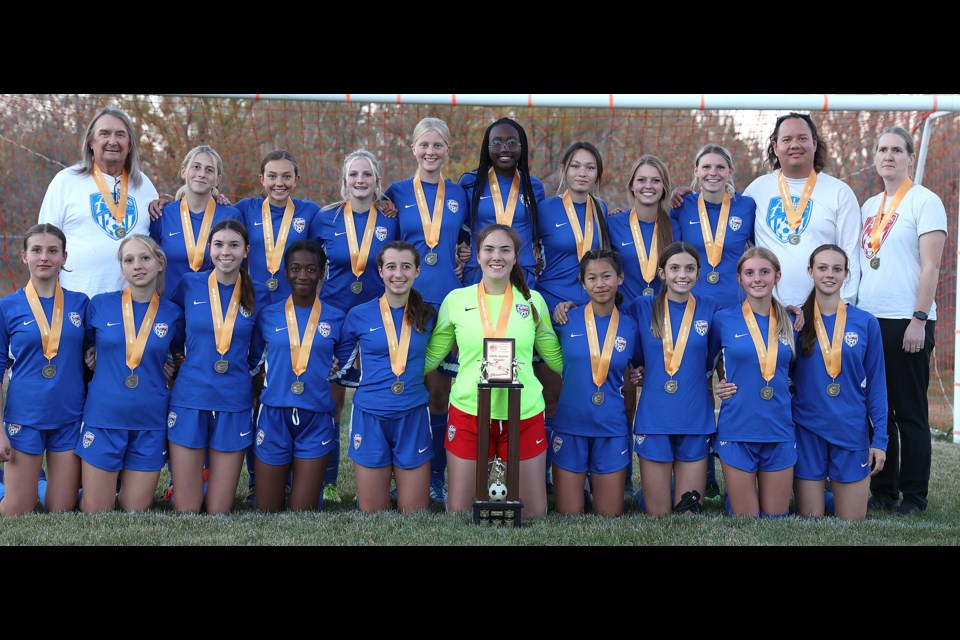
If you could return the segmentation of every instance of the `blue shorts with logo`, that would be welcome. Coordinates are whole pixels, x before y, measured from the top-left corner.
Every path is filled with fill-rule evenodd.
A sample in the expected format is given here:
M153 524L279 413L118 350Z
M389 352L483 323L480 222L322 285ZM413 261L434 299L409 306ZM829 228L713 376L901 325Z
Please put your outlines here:
M795 477L803 480L820 481L828 477L834 481L844 483L857 482L868 477L871 472L869 449L857 450L842 449L830 443L813 432L798 426L796 432L798 458L794 472Z
M294 458L315 459L326 456L339 446L333 413L329 412L320 413L302 409L288 407L278 408L261 405L257 421L254 452L258 459L268 464L277 466L291 463Z
M399 413L392 417L385 417L366 412L354 405L351 412L350 431L348 457L359 465L370 468L381 468L391 465L403 469L415 469L430 461L433 457L432 436L427 405Z
M688 434L636 434L634 438L634 451L642 458L655 462L671 463L675 461L684 462L695 462L708 457L712 435Z
M247 449L252 443L254 429L252 411L229 412L193 409L170 405L167 418L167 436L169 441L184 447L194 449L210 449L223 452L234 452Z
M630 465L632 461L630 453L630 435L599 437L567 434L557 430L553 430L550 437L550 445L552 449L552 462L561 469L574 473L586 473L607 474L619 471Z
M797 448L794 442L750 443L716 440L713 445L723 463L749 473L764 472L774 472L783 470L793 467L797 461Z
M29 455L41 455L46 451L55 453L59 452L72 451L76 448L77 436L81 427L81 420L75 422L50 429L44 429L13 423L4 423L4 427L12 448Z
M80 438L75 450L79 457L93 466L111 472L126 470L149 472L160 471L166 462L166 433L162 430L131 430L93 427L82 423Z

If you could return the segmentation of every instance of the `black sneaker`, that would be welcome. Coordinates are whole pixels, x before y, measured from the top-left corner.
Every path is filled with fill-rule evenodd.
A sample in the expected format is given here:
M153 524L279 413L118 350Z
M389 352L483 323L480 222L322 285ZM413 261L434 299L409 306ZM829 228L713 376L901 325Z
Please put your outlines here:
M701 496L698 491L693 490L683 493L680 501L673 509L674 514L688 513L699 514L703 514L703 507L701 501Z
M916 515L921 514L923 510L919 506L912 502L902 502L896 510L896 515Z
M886 511L891 512L897 510L899 505L897 500L892 500L889 498L884 496L874 495L869 498L868 503L868 510L873 511Z

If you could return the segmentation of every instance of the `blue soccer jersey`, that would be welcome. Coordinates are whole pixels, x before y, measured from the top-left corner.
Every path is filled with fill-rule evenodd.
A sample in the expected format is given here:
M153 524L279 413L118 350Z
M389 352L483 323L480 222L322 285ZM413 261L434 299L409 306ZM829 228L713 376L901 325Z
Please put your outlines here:
M462 286L462 281L455 275L457 245L461 229L466 219L469 204L463 189L449 180L445 180L445 196L438 244L431 250L427 244L414 190L414 179L410 178L392 184L384 194L397 206L401 239L413 244L421 255L421 275L418 280L418 290L426 301L437 306L441 304L447 293ZM432 220L434 204L438 188L437 184L422 182L424 195ZM435 264L430 265L426 256L432 252L437 256Z
M700 255L701 269L699 278L692 292L700 299L707 297L713 299L719 309L740 304L740 289L737 277L737 264L748 244L754 245L754 224L756 205L752 197L736 194L731 200L720 263L715 268L720 277L715 284L706 280L713 269L708 261L699 214L698 193L691 193L684 196L681 206L671 211L679 230L679 236L674 237L694 246ZM722 205L705 202L711 233L715 239Z
M298 377L303 384L303 391L300 395L293 392L292 387L298 378L293 369L284 300L269 306L259 311L251 347L251 364L255 364L259 354L263 354L266 377L260 400L262 404L276 408L293 407L321 413L333 413L335 406L330 394L331 390L329 379L333 365L336 345L340 338L344 314L331 305L323 305L311 349L306 371ZM294 306L301 343L312 309Z
M236 316L229 349L223 356L217 351L217 341L214 329L208 280L210 272L186 273L170 299L183 309L186 329L186 359L180 368L171 396L171 404L180 407L202 410L237 412L249 410L253 407L251 379L248 366L249 351L256 320L255 313L241 306ZM236 285L224 285L217 283L223 317L225 317ZM221 374L214 366L221 359L227 360L227 369Z
M480 181L481 192L478 208L473 219L468 214L465 225L471 237L472 256L466 264L465 271L480 274L477 258L476 235L487 226L496 223L496 209L493 201L488 177L484 176ZM518 197L510 226L519 234L522 242L518 258L521 268L530 272L534 272L536 262L533 251L534 225L532 210L527 207L521 184L521 192ZM477 170L460 176L459 185L464 188L468 208L472 205L474 188L477 182ZM501 195L502 205L506 206L512 184L513 177L503 177L495 172ZM529 176L535 199L539 203L545 199L545 193L542 182L538 178ZM475 281L464 284L476 284Z
M164 205L162 217L151 222L149 234L165 252L167 263L164 273L164 297L170 297L184 274L193 272L188 258L184 236L184 229L180 211L180 200ZM217 224L227 219L241 220L240 212L233 206L217 205L213 215L211 229ZM205 211L190 214L194 242L198 239ZM209 251L209 244L205 242L203 261L198 271L213 269Z
M726 441L752 443L781 442L795 442L790 395L790 377L794 361L790 346L781 338L777 340L778 350L774 377L767 383L763 377L754 343L742 313L740 306L719 310L709 331L711 351L720 351L724 364L726 381L737 385L737 393L722 402L718 418L717 441ZM770 317L754 313L765 347ZM761 389L768 385L773 388L773 396L767 401L760 396ZM787 321L792 327L793 317L788 313Z
M632 235L629 210L606 218L612 248L620 254L625 279L619 289L623 294L625 300L631 303L642 295L645 288L651 288L654 296L660 292L661 282L654 264L650 282L643 277L638 255L638 248ZM646 252L649 254L654 236L655 222L638 221ZM675 221L671 219L671 233L674 241L679 240L679 229ZM665 247L658 245L658 255Z
M57 353L50 361L44 356L40 330L22 288L0 300L0 371L11 369L10 380L3 412L4 421L41 429L54 428L76 422L81 416L84 400L83 361L86 311L89 301L85 294L63 290L64 303L61 335ZM48 325L52 319L54 298L39 297ZM43 370L49 363L56 367L55 375L50 378L43 376Z
M792 400L793 417L796 424L818 435L832 444L847 450L864 450L871 447L885 450L888 439L887 425L888 409L883 349L879 323L873 315L847 304L847 315L842 342L840 375L834 380L827 372L819 341L815 343L812 354L808 356L798 353L794 374L795 394ZM822 315L827 337L832 341L837 315ZM826 387L833 383L839 384L839 395L829 396ZM870 435L870 423L874 428L872 441Z
M309 236L324 246L327 258L327 273L319 299L325 304L331 304L345 313L354 306L379 297L384 291L384 284L379 275L375 257L381 252L383 245L399 238L399 226L397 218L388 218L374 208L376 215L376 224L371 242L366 267L359 278L360 291L355 293L357 277L353 274L342 205L324 209L314 217ZM369 211L358 212L354 211L353 215L358 248L361 244L369 217Z
M420 333L411 327L411 334L405 369L399 378L403 384L401 394L394 393L394 384L399 380L392 371L388 340L385 332L389 330L382 318L378 298L357 306L350 310L344 322L338 358L341 366L341 375L346 374L356 359L360 359L362 367L357 390L353 398L353 403L365 412L380 416L392 416L426 404L430 396L424 385L425 351L437 318L433 317L428 321L426 332ZM404 308L390 309L397 339L399 340L403 319Z
M264 241L262 209L264 198L257 197L242 200L235 205L240 212L242 221L248 230L250 245L248 261L248 269L254 284L257 308L262 309L274 303L285 301L292 291L284 273L285 263L282 258L283 251L280 252L280 263L276 273L271 273L267 267L267 259ZM310 238L310 227L320 210L316 203L307 200L291 199L295 207L285 246L286 247L297 241ZM270 205L274 244L278 241L279 232L285 209ZM272 291L268 288L267 282L272 279L276 280L276 289Z
M639 297L630 309L638 324L642 351L641 362L644 366L644 381L636 415L634 433L653 435L698 435L715 433L716 429L713 396L708 385L717 355L710 348L709 335L717 308L710 299L695 298L696 304L686 345L679 368L672 377L667 373L663 350L663 340L654 336L651 329L653 306L657 299L648 297ZM669 301L671 335L675 349L687 303ZM677 384L674 393L668 392L666 386L671 379Z
M637 324L631 316L620 312L608 373L599 389L593 379L589 342L586 332L584 309L582 305L568 311L568 322L556 328L563 355L563 385L553 420L554 428L566 434L599 437L625 436L630 433L622 392L627 364L637 362L640 357ZM612 316L595 316L598 343L601 349L606 338ZM598 391L604 395L599 405L592 400Z
M138 383L132 389L126 382L132 371L126 363L126 343L122 307L122 291L94 295L87 308L86 329L96 348L96 369L89 386L83 413L83 422L90 426L107 429L146 430L166 430L166 417L170 393L163 368L170 354L182 351L184 337L184 322L182 310L168 299L161 298L152 327L148 335L140 364L133 371ZM133 302L134 327L137 332L149 306L148 302Z
M577 307L589 302L589 297L579 281L579 260L575 236L566 213L561 196L554 196L538 204L538 223L542 257L544 261L544 267L538 278L535 289L544 297L551 315L557 303L564 301L573 301ZM574 203L574 207L579 225L583 229L586 213L587 203L578 204ZM590 249L600 248L600 235L598 227L594 224L593 240ZM606 216L606 204L601 201L601 211L595 211L596 216Z

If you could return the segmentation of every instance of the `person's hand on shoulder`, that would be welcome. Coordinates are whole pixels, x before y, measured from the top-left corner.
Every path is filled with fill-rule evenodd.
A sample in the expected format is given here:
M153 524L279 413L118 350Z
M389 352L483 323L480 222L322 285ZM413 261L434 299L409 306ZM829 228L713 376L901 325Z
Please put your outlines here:
M686 194L693 193L693 189L685 185L680 185L673 189L671 193L670 206L675 209L681 206L683 198Z
M395 204L390 199L383 197L374 204L380 212L386 217L391 218L395 218L398 214L398 210Z
M576 305L571 301L565 301L557 304L553 313L553 319L556 324L563 325L567 323L568 319L566 312Z

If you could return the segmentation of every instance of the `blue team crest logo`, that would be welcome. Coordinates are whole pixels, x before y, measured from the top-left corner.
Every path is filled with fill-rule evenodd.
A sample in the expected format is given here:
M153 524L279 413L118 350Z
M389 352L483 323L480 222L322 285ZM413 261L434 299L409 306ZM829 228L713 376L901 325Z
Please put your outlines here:
M708 329L708 325L707 321L703 320L697 320L694 324L694 328L698 335L703 336L707 334Z
M154 333L156 334L158 338L163 338L167 335L169 328L167 323L155 323L153 329Z
M172 429L175 425L177 420L177 414L172 411L168 413L167 421L167 425L168 429Z
M258 447L262 444L265 439L265 434L263 429L259 429L257 433L256 440L256 446L259 446Z
M251 311L241 305L239 309L240 314L245 318L250 318L252 315Z
M109 238L116 240L123 239L115 233L117 228L124 228L124 236L136 227L138 216L135 199L128 195L126 204L125 217L122 223L117 223L99 191L90 195L91 214L94 221Z
M447 207L450 212L456 214L459 209L459 203L454 199L448 199L446 202Z
M865 222L860 241L860 245L864 253L864 257L871 258L874 256L871 239L873 228L876 221L876 216L870 216ZM889 224L884 229L881 235L880 240L881 245L884 242L894 226L899 216L899 213L894 213Z
M82 320L80 316L77 312L70 312L68 317L71 322L75 327L80 328L82 324Z
M858 342L858 337L859 339L857 332L846 332L844 336L844 341L850 348L855 347Z
M623 352L626 348L627 344L626 339L620 336L616 336L614 344L614 348L615 348L617 352Z
M15 436L22 430L22 425L12 423L8 423L7 430L10 437Z
M559 452L562 447L563 443L562 437L559 435L555 435L552 441L552 446L554 453Z
M781 335L779 337L779 341L781 345L788 346L790 344L787 338Z
M355 433L353 439L353 443L355 450L358 450L360 446L362 441L362 437L360 433Z
M737 216L730 216L728 220L728 225L729 229L733 231L737 231L741 228L742 224L742 219Z
M331 330L331 326L326 322L319 322L318 327L318 331L323 338L329 337Z
M375 229L374 234L378 241L384 241L387 235L387 229L382 226L377 226Z
M94 443L95 436L92 432L86 431L83 436L82 441L82 445L84 448L88 448Z
M456 428L454 424L450 424L448 425L447 436L449 441L453 441L455 436L456 430Z
M530 314L530 307L528 304L524 304L520 303L515 305L516 311L521 318L526 319Z
M772 199L766 216L766 221L773 234L780 242L785 244L789 242L789 237L793 235L802 233L807 227L811 218L812 208L814 203L812 199L808 201L807 205L802 214L801 224L796 231L790 229L786 213L783 208L782 198L778 197ZM799 197L795 196L791 196L795 208L799 203Z
M306 226L305 219L298 217L293 219L292 223L292 227L298 234L303 233Z
M645 435L641 434L639 434L635 436L635 441L637 446L641 446L643 443L645 439Z

